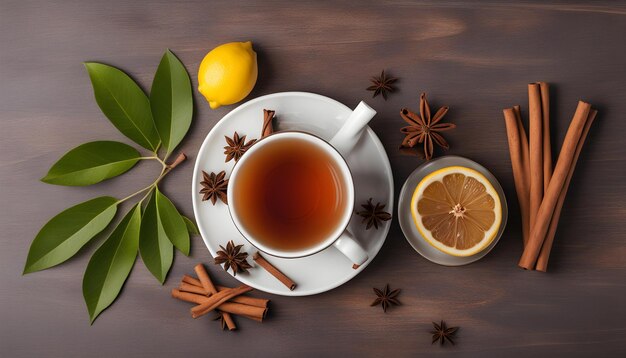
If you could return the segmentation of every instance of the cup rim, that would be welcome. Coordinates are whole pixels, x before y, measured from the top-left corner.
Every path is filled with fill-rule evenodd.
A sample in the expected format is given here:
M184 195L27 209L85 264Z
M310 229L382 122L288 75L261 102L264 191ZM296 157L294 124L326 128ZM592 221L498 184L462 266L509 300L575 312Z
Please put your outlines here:
M319 253L334 244L346 230L352 217L355 204L355 193L353 177L349 167L344 157L337 149L324 139L316 135L303 131L292 130L288 131L275 132L257 141L235 164L229 178L229 184L227 189L228 211L235 227L246 240L257 249L272 256L283 258L300 258L310 256ZM294 137L310 141L322 148L334 158L344 175L344 183L347 189L347 202L345 210L342 220L330 236L320 243L307 249L295 251L283 251L270 248L254 239L246 229L239 219L234 206L234 185L238 173L242 165L251 154L267 144L283 137Z

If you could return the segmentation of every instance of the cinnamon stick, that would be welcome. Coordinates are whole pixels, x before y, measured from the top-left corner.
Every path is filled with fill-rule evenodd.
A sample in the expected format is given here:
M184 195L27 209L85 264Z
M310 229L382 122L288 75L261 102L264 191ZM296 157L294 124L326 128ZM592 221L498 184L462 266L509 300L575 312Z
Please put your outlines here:
M225 302L218 307L220 311L242 316L252 319L258 319L262 321L265 317L268 309L263 307L259 307L253 306L237 303L229 302Z
M247 296L241 295L239 296L233 297L230 301L238 303L245 304L253 306L265 308L267 307L270 300L269 299L265 299ZM228 287L221 286L217 286L218 291L222 291L228 289Z
M193 318L198 318L202 316L215 309L223 303L234 297L244 293L252 290L252 288L245 285L243 285L238 287L225 290L212 295L208 297L206 301L196 306L191 309L191 313Z
M172 297L183 301L199 304L205 302L208 297L201 295L193 293L181 291L180 289L172 289L171 293Z
M405 143L404 144L404 139L403 142L399 147L398 149L400 153L400 154L410 156L415 156L419 158L420 159L425 159L425 155L423 149L417 146L413 147L411 147Z
M259 307L266 308L270 300L269 299L265 299L241 295L232 298L228 301L238 303ZM204 290L199 280L185 274L182 281L189 284L196 286L201 289ZM216 285L217 292L229 289L228 287ZM206 295L203 290L202 295ZM180 291L185 291L184 289Z
M530 221L530 230L532 231L535 223L538 211L542 201L544 188L543 163L543 139L542 135L543 129L541 98L540 86L536 83L532 83L528 85L529 109L529 131L530 185L529 213Z
M579 101L576 111L569 127L558 158L557 163L543 200L536 215L536 220L533 224L531 215L531 231L527 245L524 250L521 258L519 262L519 266L526 269L533 269L535 265L542 246L546 237L553 214L566 179L572 165L576 149L591 110L590 104ZM532 192L533 188L532 175L532 145L531 148L531 207L532 205ZM531 145L532 143L532 133L531 135Z
M183 282L191 284L195 286L202 287L202 286L201 282L197 279L193 277L188 275L184 275L182 281Z
M196 286L185 282L181 282L179 289L180 291L198 294L207 296L207 293L203 287Z
M275 111L273 110L263 109L263 125L262 129L261 138L265 137L273 133L274 132L273 125L273 120L275 115Z
M199 263L193 268L196 273L206 295L207 294L214 294L218 292L215 287L211 281L209 276L203 264ZM223 312L222 316L229 330L235 330L236 326L231 316L227 312Z
M258 251L253 255L253 260L267 271L276 278L288 288L292 291L296 288L296 283L267 261L261 255Z
M267 312L267 308L263 307L252 306L244 304L231 302L224 302L216 308L225 313L240 315L253 320L262 321ZM183 301L199 304L205 303L209 298L205 296L187 292L184 292L177 289L172 289L172 297L176 298Z
M556 207L553 213L547 235L540 252L536 266L536 270L546 272L550 254L563 205L580 153L592 124L597 114L597 110L591 110L582 132L581 137L576 147L573 162L567 175L563 189L562 189L557 201Z
M530 227L529 216L529 203L530 189L528 141L521 119L521 115L519 105L512 108L508 108L503 111L505 120L511 161L515 186L521 213L523 240L524 246L528 240Z
M209 294L213 294L217 292L216 288L215 287L210 279L206 270L203 265L204 264L198 263L194 268L194 272L195 270L197 277L198 275L198 280L206 293Z
M550 109L549 90L549 85L545 82L539 82L541 96L542 118L542 128L543 150L542 158L543 160L543 172L544 194L547 189L552 173L552 156L551 149L550 126L550 117L549 113Z

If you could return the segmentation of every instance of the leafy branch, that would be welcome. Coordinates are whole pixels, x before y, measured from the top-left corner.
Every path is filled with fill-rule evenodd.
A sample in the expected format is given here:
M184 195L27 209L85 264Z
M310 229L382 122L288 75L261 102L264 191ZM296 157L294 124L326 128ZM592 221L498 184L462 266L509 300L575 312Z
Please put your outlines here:
M163 56L154 77L149 98L136 82L119 69L103 64L91 62L85 64L91 80L96 101L103 113L120 132L140 146L150 151L152 155L142 156L136 148L117 141L96 141L83 144L69 151L58 160L41 180L50 184L70 186L87 186L118 176L130 170L141 160L155 160L161 164L161 171L153 183L121 199L108 196L101 196L73 206L55 216L43 226L31 244L23 274L44 270L62 263L74 255L112 222L120 204L144 194L121 220L106 240L92 255L83 278L83 294L88 310L91 322L116 299L133 266L139 252L145 265L160 283L164 282L173 260L174 247L187 256L190 250L190 235L199 233L193 221L181 215L175 206L159 189L159 182L187 158L182 152L168 165L167 159L186 135L193 117L193 101L190 78L183 65L169 49Z

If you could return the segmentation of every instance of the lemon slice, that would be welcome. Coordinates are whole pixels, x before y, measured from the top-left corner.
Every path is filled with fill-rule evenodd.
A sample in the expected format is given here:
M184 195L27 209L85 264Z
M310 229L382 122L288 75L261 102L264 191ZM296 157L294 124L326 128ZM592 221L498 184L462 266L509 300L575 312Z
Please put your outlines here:
M477 171L466 167L452 166L435 171L424 178L417 186L412 197L411 206L412 215L416 226L424 239L436 248L445 253L455 256L471 256L485 249L495 238L501 225L502 215L502 210L499 196L489 180Z

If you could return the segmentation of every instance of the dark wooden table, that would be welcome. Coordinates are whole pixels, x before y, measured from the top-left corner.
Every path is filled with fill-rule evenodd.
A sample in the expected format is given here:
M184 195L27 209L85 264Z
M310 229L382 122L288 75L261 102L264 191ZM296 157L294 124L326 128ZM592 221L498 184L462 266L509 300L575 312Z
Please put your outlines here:
M626 6L617 2L560 3L528 2L505 5L484 1L467 3L446 1L340 2L232 1L41 1L3 0L0 6L0 175L1 231L0 272L0 357L224 356L414 356L421 354L484 356L625 356L626 334L626 119ZM90 327L81 289L82 276L95 242L60 267L21 277L21 273L32 237L51 216L71 205L103 193L123 196L150 182L159 168L145 163L125 176L86 189L46 185L38 181L57 158L70 148L87 141L101 139L125 140L98 110L82 61L100 61L123 68L148 89L162 52L170 47L185 64L196 87L196 71L204 54L219 43L251 39L259 55L260 77L250 98L274 92L297 90L324 94L354 107L363 98L380 112L371 125L386 147L394 171L396 191L420 161L399 155L396 149L401 139L399 109L406 106L418 109L418 93L427 90L433 106L451 105L448 119L459 126L449 136L452 148L448 153L466 156L487 166L503 184L510 207L508 228L497 247L483 260L465 267L447 268L427 262L408 245L395 219L384 247L369 267L352 281L328 293L303 298L272 297L271 316L262 325L239 318L239 332L220 331L215 321L190 319L187 305L169 298L169 291L198 261L209 262L209 255L200 238L194 238L191 258L176 254L174 266L162 288L139 261L118 300ZM520 224L501 109L516 103L527 109L526 83L540 80L552 83L553 143L560 145L579 98L590 102L601 111L580 159L563 212L548 273L527 272L516 267L521 251ZM193 161L202 140L218 120L235 106L214 110L195 92L196 112L191 130L182 147L191 159L166 180L165 189L186 215L192 215L190 185ZM385 102L365 91L369 77L383 69L401 78L398 91ZM386 285L402 288L402 305L385 314L378 308L370 308L372 288ZM431 321L442 319L460 328L456 347L430 345ZM218 282L234 285L236 281L212 265L211 272Z

